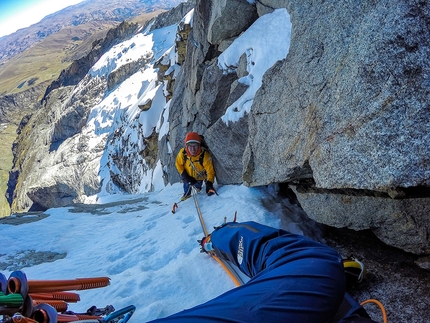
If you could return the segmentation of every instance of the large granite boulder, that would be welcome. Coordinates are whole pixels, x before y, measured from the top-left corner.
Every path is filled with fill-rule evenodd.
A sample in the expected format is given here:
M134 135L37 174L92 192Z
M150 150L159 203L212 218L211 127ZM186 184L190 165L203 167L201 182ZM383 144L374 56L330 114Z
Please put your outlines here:
M274 182L307 182L310 178L314 184L314 190L303 190L297 195L308 215L320 222L341 227L371 228L385 242L416 253L430 252L428 211L430 178L429 147L426 143L430 138L430 113L428 101L430 97L429 66L429 31L430 6L428 2L392 1L388 2L352 1L342 2L326 1L315 6L311 1L288 2L287 8L293 25L290 50L286 59L277 63L265 76L262 86L255 98L250 114L248 146L245 155L245 169L254 168L253 173L244 178L248 185L262 185ZM394 221L400 225L393 227Z

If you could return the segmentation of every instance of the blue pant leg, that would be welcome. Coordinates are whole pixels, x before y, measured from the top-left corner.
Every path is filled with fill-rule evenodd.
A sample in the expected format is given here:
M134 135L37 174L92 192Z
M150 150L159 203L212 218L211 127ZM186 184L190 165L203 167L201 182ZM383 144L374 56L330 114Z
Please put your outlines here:
M194 187L199 190L201 190L203 183L202 179L201 181L200 179L195 185L194 183Z
M191 194L191 189L189 183L188 184L185 180L183 183L183 187L184 193L188 193ZM197 183L193 186L196 188L200 190L202 188L203 182L204 181L197 181Z
M183 186L184 194L191 194L191 189L189 183L188 184L185 180L183 183Z
M330 248L304 237L251 222L239 224L228 224L220 229L213 232L211 240L218 256L234 263L252 279L244 285L229 291L210 301L155 322L188 322L192 323L229 322L242 322L247 323L262 322L326 323L331 321L343 298L345 288L344 271L342 261L337 252Z
M209 323L222 322L235 323L239 322L244 323L280 322L297 323L330 323L343 297L344 282L341 278L344 270L338 266L336 261L325 260L324 256L319 259L314 259L310 257L302 260L298 259L291 263L286 262L279 267L268 268L244 285L231 290L214 299L190 309L185 310L166 318L153 321L163 323Z

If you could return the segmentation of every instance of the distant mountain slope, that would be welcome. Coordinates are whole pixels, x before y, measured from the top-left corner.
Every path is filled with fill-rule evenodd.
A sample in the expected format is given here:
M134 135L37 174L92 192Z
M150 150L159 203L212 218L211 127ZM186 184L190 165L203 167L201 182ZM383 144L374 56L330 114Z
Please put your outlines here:
M113 22L117 23L130 18L159 9L169 9L184 1L178 0L124 0L120 1L114 0L86 0L78 4L66 8L53 14L47 16L38 23L34 24L27 28L21 29L14 33L0 38L0 63L3 63L17 54L22 52L42 40L66 27L74 27L92 22Z
M167 10L184 1L178 0L86 0L79 4L68 7L56 13L47 16L38 23L27 28L21 29L14 33L0 38L0 95L8 94L22 91L34 85L57 77L60 71L66 67L74 60L86 54L91 48L92 42L103 37L109 29L117 25L124 20L131 20L135 17L153 13L159 10Z

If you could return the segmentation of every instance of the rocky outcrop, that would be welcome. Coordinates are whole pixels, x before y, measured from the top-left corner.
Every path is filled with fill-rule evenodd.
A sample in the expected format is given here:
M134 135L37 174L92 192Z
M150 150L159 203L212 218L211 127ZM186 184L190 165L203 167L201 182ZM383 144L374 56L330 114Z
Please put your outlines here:
M19 120L26 114L32 113L36 109L39 107L39 101L47 84L43 83L39 85L19 93L2 96L0 96L0 123L7 123L11 122L15 123Z
M251 109L248 146L244 157L245 165L251 163L255 169L252 177L248 179L248 185L263 185L273 181L288 182L313 178L315 190L298 193L299 200L310 216L319 222L340 227L371 228L374 233L387 243L418 254L430 252L428 204L430 200L428 192L430 173L428 159L429 151L423 143L430 139L429 108L430 87L428 82L429 66L425 62L429 57L428 38L430 34L427 27L430 16L430 5L425 2L412 3L407 1L383 2L349 2L344 6L333 6L331 2L321 4L317 11L310 10L311 4L303 0L300 4L291 2L287 5L293 25L290 50L287 58L268 71ZM268 124L277 131L268 131ZM271 156L271 162L267 163L267 154ZM320 196L320 189L326 189ZM268 146L274 147L268 152Z
M84 134L80 136L70 137L66 134L77 130L70 131L70 126L76 124L77 119L82 126L82 117L70 113L62 116L63 108L69 104L73 107L72 87L64 87L54 91L48 96L45 106L34 113L26 125L22 128L14 149L14 168L11 172L20 174L15 177L15 184L8 190L13 193L12 211L21 210L45 210L53 205L60 206L66 206L78 201L83 196L92 195L99 191L100 187L97 177L100 157L104 149L104 145L96 145L89 148L89 138ZM59 120L63 120L67 127L60 133ZM54 133L57 139L61 138L63 145L52 141ZM53 132L52 125L57 125Z
M151 59L153 55L147 55L149 56L139 58L138 60L122 66L116 70L110 73L107 80L107 87L109 91L113 90L115 86L119 85L121 83L125 80L131 75L138 71L140 69L144 67Z
M283 182L293 184L299 200L311 218L331 226L371 229L380 239L389 244L417 254L428 253L430 249L429 232L428 191L430 174L427 147L430 112L428 108L429 86L428 46L430 9L428 2L386 1L357 3L352 1L342 5L331 1L322 3L315 7L308 1L294 2L261 0L254 7L245 1L201 1L196 5L192 32L189 37L186 58L177 80L171 104L169 141L176 152L181 146L186 131L193 130L203 133L213 152L219 183L246 183L249 187ZM217 67L217 56L258 17L283 6L288 10L293 28L288 56L267 71L249 113L236 124L225 125L220 119L229 105L245 91L237 87L239 66L232 67L235 73L225 75ZM178 181L171 156L161 156L165 164L170 165L169 174L171 182Z
M147 24L150 24L150 31L158 29L171 25L176 24L195 6L196 0L189 0L179 4L174 8L170 10L160 14L155 18L154 18Z
M302 206L310 218L320 223L324 223L333 227L342 228L346 227L357 231L371 229L378 237L382 241L389 245L395 246L409 252L420 254L430 254L428 243L428 226L430 210L429 199L424 196L429 195L429 189L423 189L421 194L415 195L400 199L394 199L385 194L359 191L353 190L349 191L345 190L329 191L313 189L306 189L304 185L300 187L291 186Z

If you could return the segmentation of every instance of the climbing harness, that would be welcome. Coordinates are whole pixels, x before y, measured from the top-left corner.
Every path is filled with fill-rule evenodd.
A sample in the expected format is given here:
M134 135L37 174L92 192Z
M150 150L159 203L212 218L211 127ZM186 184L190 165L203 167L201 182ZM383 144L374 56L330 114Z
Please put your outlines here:
M199 171L192 160L191 159L186 152L184 148L183 150L184 160L186 164L187 159L190 163L190 165L196 173L196 179L202 178L206 179L207 175L205 169L203 169ZM206 152L206 149L202 147L202 151L199 157L199 162L201 166L203 166L204 156Z

